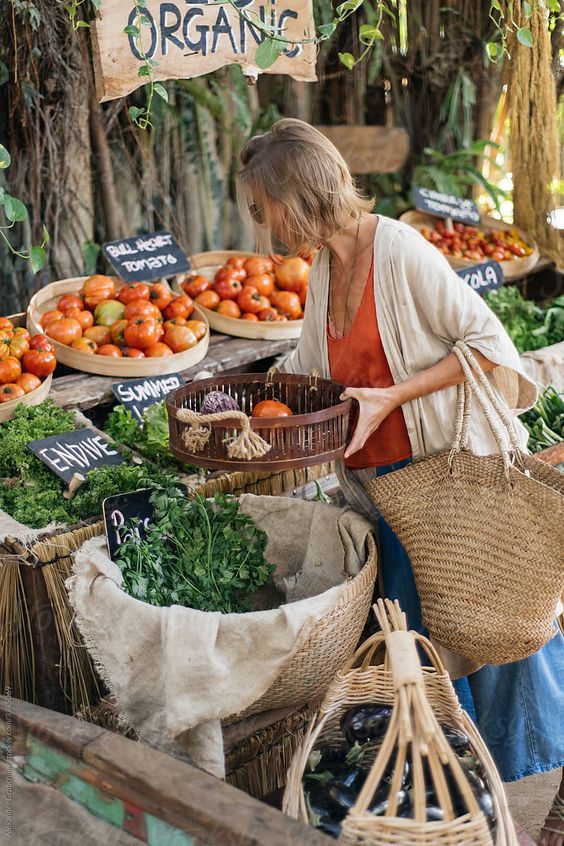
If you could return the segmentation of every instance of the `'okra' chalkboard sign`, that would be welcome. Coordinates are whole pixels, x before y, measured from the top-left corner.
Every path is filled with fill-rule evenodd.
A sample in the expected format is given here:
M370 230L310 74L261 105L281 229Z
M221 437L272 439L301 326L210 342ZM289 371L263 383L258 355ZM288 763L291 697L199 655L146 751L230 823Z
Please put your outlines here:
M115 561L115 555L121 544L135 537L142 540L146 536L146 531L154 515L154 508L150 501L151 488L144 488L139 490L107 497L103 502L103 514L110 558ZM182 484L178 484L178 488L186 495L187 487Z
M439 217L448 218L467 224L476 224L480 222L480 214L476 205L473 201L442 193L430 189L413 186L414 205L417 209Z
M121 278L127 282L145 282L160 278L187 272L191 266L189 259L175 240L170 232L164 231L159 231L146 235L136 236L103 244L103 252Z
M92 429L88 428L81 428L69 432L30 442L26 446L54 473L68 484L76 473L85 476L91 470L97 467L120 464L123 460L123 456L114 449L108 442Z
M131 379L124 382L111 384L111 388L118 401L127 408L139 423L142 419L142 413L149 406L161 400L170 392L183 384L183 380L178 372L164 376L149 377L138 379Z
M501 287L504 283L504 276L502 268L497 261L487 261L487 262L476 264L466 269L457 271L458 275L477 292L482 295L488 291Z

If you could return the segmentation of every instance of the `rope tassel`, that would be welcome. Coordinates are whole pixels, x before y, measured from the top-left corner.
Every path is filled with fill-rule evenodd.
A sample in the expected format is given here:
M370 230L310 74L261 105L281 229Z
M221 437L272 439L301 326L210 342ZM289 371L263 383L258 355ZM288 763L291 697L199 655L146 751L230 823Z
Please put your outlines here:
M260 435L252 430L249 418L244 412L232 410L204 415L188 409L178 409L177 418L188 425L181 435L187 449L193 453L201 452L209 441L212 429L212 423L227 420L236 420L240 422L242 427L240 434L231 441L228 446L228 455L230 459L249 460L261 458L271 449L271 445L266 442Z

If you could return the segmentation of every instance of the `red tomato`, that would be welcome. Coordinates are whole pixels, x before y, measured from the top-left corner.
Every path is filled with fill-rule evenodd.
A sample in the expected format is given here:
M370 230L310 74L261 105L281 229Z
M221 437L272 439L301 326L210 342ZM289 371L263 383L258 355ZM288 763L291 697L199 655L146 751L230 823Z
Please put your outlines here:
M98 347L95 354L111 357L122 357L122 352L120 348L115 345L111 344L106 344Z
M223 299L219 304L216 309L217 313L230 318L238 319L241 315L241 311L239 307L236 302L230 299Z
M226 266L227 266L239 271L244 270L244 266L245 258L242 256L232 256L226 261Z
M106 300L115 298L115 287L114 280L110 277L97 274L88 278L84 283L81 292L86 307L93 310L99 302Z
M279 312L290 320L295 320L301 318L302 310L299 296L296 293L287 291L281 291L279 292L275 292L272 296L272 304Z
M240 281L241 277L241 273L235 269L230 267L221 267L216 273L214 279L214 284L225 280L229 281L233 280Z
M147 299L136 299L131 301L126 305L123 317L130 322L138 317L151 317L156 319L161 317L161 313L157 307Z
M80 324L83 331L94 324L94 317L91 311L85 310L81 310L77 308L70 308L65 313L65 317L77 320Z
M163 314L166 319L173 319L177 317L182 317L186 319L191 315L194 309L194 305L190 296L183 294L185 295L176 296L164 310Z
M54 352L54 347L50 340L43 334L36 334L31 337L29 341L29 345L31 350L39 348L47 351Z
M212 290L207 290L199 294L196 298L196 302L203 307L208 309L215 310L219 304L220 300L220 296L216 292Z
M145 354L142 350L134 348L129 347L125 347L122 351L124 357L135 358L144 358Z
M158 342L145 349L145 357L161 357L173 355L173 351L166 343Z
M26 352L30 349L29 344L25 337L14 335L7 345L8 350L7 354L20 360Z
M247 276L243 285L253 287L263 296L270 297L274 290L274 275L267 273L258 273Z
M40 326L44 329L52 322L60 320L64 318L63 312L56 310L51 310L44 313L41 317L39 321Z
M308 280L306 280L306 281L302 288L298 294L302 308L304 308L306 303L308 288Z
M198 340L202 339L207 333L208 329L207 325L204 321L198 320L190 320L186 322L186 327L190 329L195 335Z
M253 313L257 313L264 307L263 298L256 289L250 286L245 286L237 299L237 303L242 312ZM270 304L268 302L266 307Z
M27 329L20 327L15 328L13 333L13 337L24 337L29 343L31 336Z
M124 331L124 339L127 346L145 350L158 342L159 338L159 327L155 319L150 317L138 317L129 322Z
M274 270L274 265L271 259L265 256L257 256L255 257L251 257L245 260L244 267L248 275L256 273L272 273Z
M17 380L17 384L22 387L25 394L29 393L34 390L41 385L41 380L36 376L30 373L23 373Z
M12 323L8 318L4 317L0 317L0 330L4 329L8 329L12 334L14 330L14 327Z
M72 342L71 347L80 351L84 353L92 355L97 352L98 346L95 341L83 336Z
M271 307L267 307L258 312L257 316L258 316L259 321L273 322L277 322L279 317L278 313L275 308Z
M257 314L248 312L244 313L243 312L241 319L254 322L258 322L259 318L258 318Z
M0 403L4 403L26 395L23 387L16 383L8 383L2 385L0 388Z
M127 305L131 302L138 299L148 300L150 296L150 288L146 283L134 282L124 285L118 292L117 298L122 304Z
M253 408L251 417L262 418L268 418L293 416L292 410L286 405L280 402L273 400L265 400L260 402Z
M0 360L0 384L4 384L16 382L16 380L22 375L22 366L19 360L14 357L7 357Z
M110 326L110 334L112 343L118 345L124 345L125 342L124 337L124 330L128 324L128 320L122 319L117 321Z
M304 284L308 279L310 267L308 263L303 259L298 257L294 257L285 260L283 263L276 267L275 272L276 281L280 289L287 291L299 292Z
M172 299L172 293L167 283L162 282L153 284L150 289L150 300L161 312L168 306Z
M67 345L71 345L71 343L82 336L82 329L79 322L70 318L63 318L62 320L58 320L51 323L46 327L46 333L49 337L58 342Z
M93 340L98 345L102 345L111 343L111 334L110 327L102 326L92 326L83 331L84 337Z
M65 314L70 309L84 310L84 303L81 297L71 294L65 294L57 301L57 309Z
M221 300L236 300L242 289L242 283L238 279L231 277L223 277L214 283L214 291L217 293ZM204 291L204 296L207 294Z
M211 281L205 277L200 275L190 277L180 285L184 291L190 298L194 299L201 293L211 287Z
M187 322L186 318L178 317L177 318L173 318L164 322L164 328L165 332L172 326L186 326Z
M164 336L164 344L168 346L174 353L182 352L196 345L198 341L197 337L191 329L186 326L170 326L167 330Z
M56 359L53 350L39 347L32 349L24 355L22 362L24 371L31 373L36 376L43 378L47 376L55 370L56 364Z

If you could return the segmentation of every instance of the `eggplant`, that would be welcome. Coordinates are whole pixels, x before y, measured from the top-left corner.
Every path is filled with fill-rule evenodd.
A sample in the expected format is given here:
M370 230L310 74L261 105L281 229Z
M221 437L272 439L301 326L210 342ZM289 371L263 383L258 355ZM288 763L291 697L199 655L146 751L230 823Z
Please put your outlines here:
M352 744L356 741L360 743L365 743L370 740L376 740L384 735L388 727L393 710L392 706L380 703L370 703L348 709L341 717L340 726L348 742Z
M369 812L376 816L381 816L385 814L389 805L390 797L390 790L388 784L381 784L376 791L368 807ZM396 813L399 817L401 811L409 804L409 794L404 789L398 790Z
M355 765L346 765L342 766L334 766L332 770L335 780L358 794L367 777L367 772Z
M336 801L330 794L327 786L318 784L308 786L305 792L306 798L306 802L310 816L311 823L318 828L320 823L340 823L347 814L348 808Z
M317 830L321 831L336 839L340 836L341 830L341 825L339 822L335 822L328 819L321 819L317 827L316 826Z
M397 753L393 753L386 769L382 777L382 781L390 785L394 774L397 757ZM402 788L408 788L411 784L411 767L409 762L406 758L404 765L401 782L400 783Z
M459 730L445 724L441 724L441 728L447 741L457 756L463 756L470 748L470 741L466 734Z
M444 812L436 802L435 798L435 804L427 804L426 809L426 822L439 822L444 820ZM409 802L398 815L399 817L411 819L415 818L414 808L410 798Z
M345 809L345 815L351 807L355 804L357 795L352 789L339 782L333 782L327 786L328 794L331 800L344 809Z

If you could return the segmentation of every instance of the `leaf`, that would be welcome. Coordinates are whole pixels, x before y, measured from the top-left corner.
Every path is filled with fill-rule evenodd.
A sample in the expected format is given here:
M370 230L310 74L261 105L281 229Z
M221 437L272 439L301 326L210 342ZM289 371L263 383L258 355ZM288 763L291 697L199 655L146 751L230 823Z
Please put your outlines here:
M79 20L76 24L76 28L90 28L90 24L87 22L83 20Z
M143 64L138 70L138 77L142 77L147 76L148 78L151 74L151 69L147 64Z
M486 45L486 52L489 59L493 61L497 58L498 54L498 45L493 42L488 42Z
M24 204L18 199L6 194L4 200L4 209L7 219L13 222L19 222L27 219L28 213Z
M42 228L43 244L41 245L45 246L49 244L50 242L50 236L48 231L45 225L43 223Z
M5 169L9 167L11 163L11 159L10 155L8 151L4 146L0 144L0 169Z
M37 273L44 266L46 259L46 254L44 249L40 246L32 246L30 253L30 260L33 272L33 273Z
M165 102L168 102L168 93L164 86L159 83L155 83L153 87L155 93L159 95Z
M503 16L503 13L499 0L490 0L490 4L491 8L498 10Z
M532 48L533 44L533 40L532 33L529 27L525 26L518 29L517 32L517 40L523 45L527 47Z
M138 27L132 24L127 26L123 29L124 34L130 35L134 37L138 37L140 35L140 31Z
M283 42L272 39L265 39L257 48L255 56L255 61L258 67L262 69L266 69L272 66L282 51L283 47Z
M548 7L549 11L553 13L558 14L560 13L560 0L548 0Z
M99 10L100 9L102 4L102 0L91 0L91 2L95 10Z
M352 70L356 63L354 56L350 53L338 53L338 57L340 61L347 69Z
M359 38L362 44L366 45L370 45L377 40L383 40L384 36L383 35L377 26L373 26L369 24L362 24L359 29Z
M523 1L523 12L527 20L531 18L532 12L532 8L530 3L525 1L524 3Z
M144 113L144 109L139 107L131 106L128 110L129 114L133 121L136 121L139 117L140 115Z
M96 272L96 268L97 258L101 248L100 245L94 242L87 240L82 244L83 265L84 273L88 276L94 275Z
M318 27L318 31L322 36L326 37L330 37L334 32L338 23L334 20L329 23L320 25Z
M339 5L336 10L337 16L340 18L344 16L348 12L353 12L357 10L362 4L364 0L347 0Z

